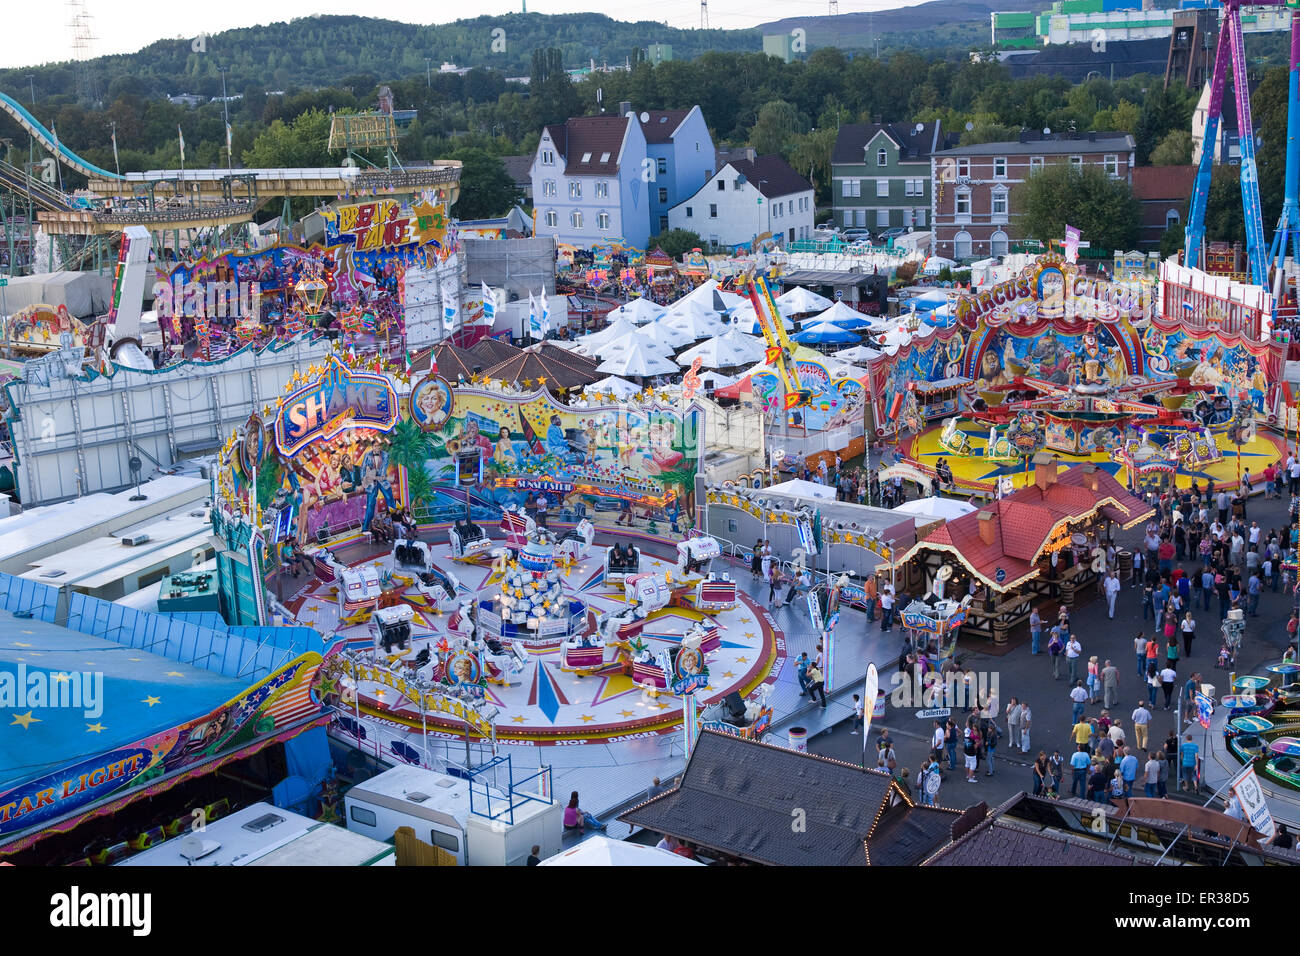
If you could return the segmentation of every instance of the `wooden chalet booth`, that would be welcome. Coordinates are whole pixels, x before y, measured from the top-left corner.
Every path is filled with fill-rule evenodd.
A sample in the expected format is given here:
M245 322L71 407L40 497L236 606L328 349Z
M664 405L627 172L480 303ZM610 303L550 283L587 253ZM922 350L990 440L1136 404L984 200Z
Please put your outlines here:
M1114 524L1127 529L1148 519L1155 511L1123 487L1111 474L1089 462L1060 471L1057 457L1043 452L1034 457L1032 483L965 516L948 521L899 554L891 566L896 593L922 596L932 591L940 567L950 565L954 571L944 587L945 596L959 600L969 593L972 580L976 589L961 633L982 636L996 644L1005 644L1011 631L1029 618L1033 606L1052 605L1044 620L1054 620L1056 602L1071 606L1097 592L1098 579L1105 570L1104 548Z

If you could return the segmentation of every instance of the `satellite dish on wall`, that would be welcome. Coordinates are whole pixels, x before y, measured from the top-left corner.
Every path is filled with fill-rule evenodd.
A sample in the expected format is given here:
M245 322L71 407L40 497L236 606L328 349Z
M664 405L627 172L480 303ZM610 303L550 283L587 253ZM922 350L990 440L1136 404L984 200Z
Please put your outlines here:
M973 131L974 127L973 122L968 121L965 125L965 130L968 132Z
M640 121L643 123L648 123L650 119L650 114L647 112L642 112L640 115Z
M1052 131L1051 131L1050 127L1044 127L1043 131L1043 135L1050 135Z
M914 133L919 134L924 131L924 123L918 122L914 128Z

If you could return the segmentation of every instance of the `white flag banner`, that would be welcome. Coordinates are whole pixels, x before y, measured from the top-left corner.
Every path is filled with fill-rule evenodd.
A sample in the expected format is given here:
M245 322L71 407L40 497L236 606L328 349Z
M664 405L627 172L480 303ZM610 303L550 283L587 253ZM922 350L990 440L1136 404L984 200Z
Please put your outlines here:
M530 291L529 300L529 334L536 338L540 338L541 334L540 315L535 297Z
M867 750L867 740L873 716L879 689L879 676L874 663L870 663L867 670L862 701L863 711L862 744L865 764L865 757Z
M1252 828L1270 838L1274 835L1275 826L1259 781L1252 764L1247 764L1228 786L1242 808L1244 818Z
M485 282L481 286L483 301L483 324L490 325L494 323L496 314L495 295Z
M178 134L179 146L180 160L183 166L185 160L185 145L183 136L183 132L180 126L178 124Z
M549 308L544 288L540 292L540 316L541 336L543 337L550 332L550 323Z

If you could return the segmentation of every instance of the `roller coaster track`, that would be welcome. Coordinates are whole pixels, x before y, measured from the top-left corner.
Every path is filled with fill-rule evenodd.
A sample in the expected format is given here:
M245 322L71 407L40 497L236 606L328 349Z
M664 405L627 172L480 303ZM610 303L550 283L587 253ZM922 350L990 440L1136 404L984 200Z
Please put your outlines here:
M66 166L91 178L109 180L120 180L124 178L115 173L109 172L83 159L60 143L52 133L47 129L24 107L17 101L0 91L0 109L9 114L53 155Z
M56 212L70 212L78 207L73 199L59 190L31 176L24 170L0 159L0 186L8 187L20 195L30 197L34 205L45 211Z

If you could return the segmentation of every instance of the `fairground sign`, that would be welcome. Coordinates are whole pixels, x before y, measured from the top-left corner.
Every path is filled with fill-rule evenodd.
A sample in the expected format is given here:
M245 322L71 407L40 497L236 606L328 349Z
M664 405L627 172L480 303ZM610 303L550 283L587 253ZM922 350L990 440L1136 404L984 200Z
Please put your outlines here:
M291 457L313 442L331 439L346 429L362 427L387 432L396 424L399 406L397 394L390 378L381 374L351 370L332 355L328 364L319 378L294 392L280 402L275 423L276 444L282 456Z

